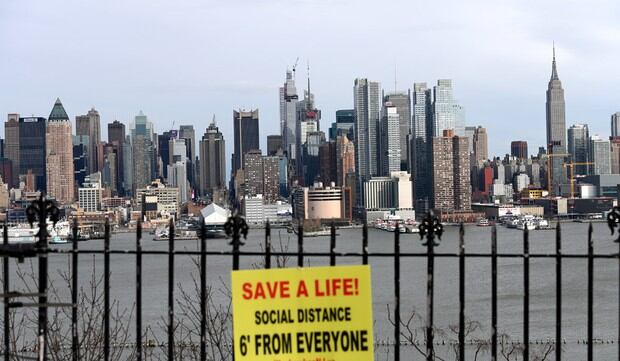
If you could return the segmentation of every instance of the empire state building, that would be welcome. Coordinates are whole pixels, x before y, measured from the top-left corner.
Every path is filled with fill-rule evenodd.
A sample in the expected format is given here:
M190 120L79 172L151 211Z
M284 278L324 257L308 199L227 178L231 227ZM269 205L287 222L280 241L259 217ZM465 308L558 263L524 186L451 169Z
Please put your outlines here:
M548 84L548 88L546 94L546 123L547 145L548 149L550 170L548 170L549 174L550 189L553 195L561 195L560 189L560 185L565 184L566 182L562 164L566 153L566 136L564 91L557 72L555 54L555 47L553 50L552 73Z

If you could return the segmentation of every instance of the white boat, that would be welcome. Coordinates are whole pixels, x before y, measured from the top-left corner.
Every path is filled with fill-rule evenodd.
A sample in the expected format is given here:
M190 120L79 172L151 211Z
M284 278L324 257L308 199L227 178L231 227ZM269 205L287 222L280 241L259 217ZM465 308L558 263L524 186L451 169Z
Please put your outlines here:
M480 218L477 222L477 226L483 227L487 227L490 226L490 223L488 219L484 218Z
M527 220L523 219L525 220L519 220L518 224L517 225L517 229L521 230L525 230L527 227L527 230L535 230L536 228L536 226L533 221Z
M33 243L37 241L36 236L38 229L36 228L31 228L27 225L16 224L12 225L8 224L8 239L9 243Z

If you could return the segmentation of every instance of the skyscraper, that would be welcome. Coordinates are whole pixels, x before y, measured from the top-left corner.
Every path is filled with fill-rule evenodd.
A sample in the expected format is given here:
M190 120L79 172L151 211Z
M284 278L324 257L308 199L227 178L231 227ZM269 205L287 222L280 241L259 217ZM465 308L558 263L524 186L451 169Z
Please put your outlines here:
M355 111L351 109L336 110L336 122L331 124L332 125L329 131L329 136L330 140L335 140L338 135L346 134L348 139L353 142L355 138L354 127Z
M562 165L564 156L560 155L566 153L566 139L565 108L564 91L557 72L555 54L555 47L553 51L552 72L546 95L546 129L548 153L551 157L550 163L551 163L550 175L551 181L551 193L558 195L561 185L566 183Z
M414 183L414 194L416 201L416 211L420 214L426 213L432 203L432 147L433 121L432 94L426 83L414 83L413 106L413 131L410 148L411 152L410 160Z
M611 115L611 136L614 137L619 137L620 135L620 112L617 112Z
M234 151L232 156L233 160L232 169L233 177L237 170L243 168L244 164L244 157L246 153L252 150L257 150L260 148L259 143L259 113L257 108L256 110L246 111L241 110L237 111L233 111L234 133Z
M118 150L117 159L118 166L117 173L118 176L117 181L117 188L120 193L124 179L124 153L125 130L125 125L117 120L113 122L108 124L108 143L112 144L116 146Z
M20 164L20 147L19 143L20 137L20 119L19 114L8 114L8 118L5 124L5 157L11 161L11 179L4 179L4 182L8 184L9 187L15 187L19 184Z
M436 86L433 89L434 94L433 105L433 136L438 137L442 136L443 130L452 129L454 130L454 134L460 136L465 136L465 115L463 107L458 104L453 95L452 80L448 79L439 79Z
M101 142L100 129L100 114L93 108L85 115L76 116L76 135L81 136L89 136L88 162L89 172L94 173L101 170L102 165L98 164L99 155L97 153L98 144Z
M46 148L47 182L46 186L48 195L54 197L59 203L71 203L75 198L74 175L73 152L72 127L66 112L60 100L58 98L55 103L48 119L46 135Z
M152 182L154 174L153 168L155 163L155 135L153 131L153 125L144 114L141 110L135 118L133 130L131 128L131 160L132 172L131 176L132 186L132 193L135 194L136 189L144 188ZM128 155L126 152L124 155Z
M263 177L264 175L262 154L260 150L256 149L245 153L243 171L244 169L244 196L255 196L259 194L263 194Z
M474 133L472 139L473 158L476 163L471 165L481 166L484 161L488 160L488 138L486 128L479 126L474 129Z
M372 82L365 79L357 78L354 84L354 98L356 151L355 154L356 158L357 186L357 194L361 195L362 186L363 182L379 174L378 169L378 132L380 112L380 84L377 82ZM359 205L363 204L363 195L357 199Z
M385 104L383 111L383 116L381 122L381 145L380 149L382 172L382 176L388 176L393 172L401 171L401 155L403 152L401 148L401 140L407 138L400 133L402 129L400 125L400 119L401 117L396 106L392 106L392 103L389 102Z
M590 150L592 162L594 163L593 169L595 175L610 174L611 172L611 163L610 144L610 140L601 138L597 135L593 135L590 139Z
M573 124L568 130L568 152L570 155L573 163L581 163L590 162L590 138L587 124ZM589 175L589 171L592 167L585 164L573 165L574 175Z
M280 163L280 156L262 156L263 170L263 198L265 203L275 203L279 199L280 187L279 188L280 183L279 179L280 177L280 173L279 169Z
M437 137L433 138L433 178L434 208L443 212L466 211L471 209L471 192L469 154L468 149L468 140L464 137L455 136L453 130L445 130L442 137Z
M167 179L168 176L167 171L168 167L171 163L169 147L170 142L173 137L173 132L176 138L176 131L170 130L172 131L165 131L161 134L157 135L158 145L157 149L158 151L158 156L161 160L162 164L162 174L160 174L163 178Z
M287 152L289 159L296 159L296 142L297 136L296 132L297 126L297 109L298 97L295 86L295 80L291 71L287 70L286 75L286 80L283 86L279 88L280 100L280 124L282 140L284 146L284 150Z
M268 135L267 138L267 155L276 155L280 149L284 150L281 135Z
M353 142L349 141L346 135L339 135L336 139L336 185L343 187L354 187L354 184L347 184L347 176L352 173L355 173L355 146Z
M411 119L411 97L410 92L394 92L386 94L383 98L383 103L385 107L389 103L391 107L395 107L398 115L399 128L400 156L400 170L408 170L408 153L407 151L408 147L407 140L412 128Z
M225 188L226 168L226 164L225 159L226 155L225 142L223 135L219 130L214 119L205 132L200 143L200 191L203 196L212 195L216 190Z
M187 178L192 188L197 188L196 179L196 146L195 131L193 125L180 125L179 132L179 138L185 140L186 148L186 155L187 159L186 163L187 171Z
M528 152L527 141L512 141L511 144L511 156L522 160L526 160L528 157Z
M45 118L41 117L27 117L19 119L19 175L26 175L30 172L34 181L32 189L34 190L47 191L46 179L47 175L46 170L46 141L47 123Z

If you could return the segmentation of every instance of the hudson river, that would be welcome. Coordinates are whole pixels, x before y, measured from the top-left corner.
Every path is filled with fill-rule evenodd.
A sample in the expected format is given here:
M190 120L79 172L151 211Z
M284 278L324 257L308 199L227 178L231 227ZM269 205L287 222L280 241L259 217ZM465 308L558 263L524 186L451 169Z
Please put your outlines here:
M564 360L586 359L587 317L587 260L565 259L563 263L563 316ZM616 359L618 335L618 259L597 259L594 266L594 337L603 341L595 345L595 360ZM555 338L555 259L530 259L530 339L544 344L530 346L534 351L541 349L548 340ZM509 335L512 341L521 341L523 325L523 258L500 258L498 262L498 332ZM466 316L482 326L467 339L489 339L491 310L491 258L467 258L466 263ZM448 342L458 338L448 327L458 324L458 258L435 258L435 322L439 330L435 340ZM167 316L168 258L164 255L143 255L143 324L160 333L159 325ZM418 330L417 341L424 342L423 326L426 313L426 258L402 258L401 263L401 317L406 322L414 309L418 315L411 323L412 331ZM388 321L387 306L393 310L394 294L393 258L371 257L375 330L375 343L393 342L393 328ZM111 299L119 301L121 307L131 308L135 301L135 255L121 255L111 254ZM208 283L214 288L213 297L218 304L229 302L224 289L229 285L232 256L208 256ZM563 254L587 253L587 223L563 223ZM180 287L194 293L192 275L198 278L198 271L188 255L175 257L175 291L178 299ZM491 227L466 226L466 252L490 253ZM522 252L522 231L498 227L498 253ZM530 253L555 253L555 231L530 231ZM605 223L595 223L594 228L595 253L609 254L619 252ZM337 252L361 252L361 229L338 230ZM392 252L394 233L369 229L369 252ZM103 256L80 255L80 283L86 286L95 264L97 274L103 271ZM272 231L272 244L276 251L283 247L294 253L297 247L296 235L277 229ZM446 227L440 245L435 249L435 253L457 253L458 227ZM401 252L425 252L417 234L401 234ZM251 230L242 251L261 251L264 238L263 230ZM111 249L135 249L135 233L113 235ZM305 238L305 251L329 251L329 237ZM50 255L50 275L57 274L56 270L67 270L69 256ZM144 234L143 249L167 250L169 243L152 241L152 235ZM412 346L402 346L401 359L424 359ZM230 250L225 239L208 240L208 250ZM241 257L241 269L260 266L260 257ZM198 250L198 241L176 241L176 250ZM102 249L102 239L79 243L80 249ZM329 257L311 258L304 260L308 266L329 265ZM376 346L378 360L392 359L392 349ZM337 259L337 264L361 264L361 258L342 257ZM438 353L449 359L456 359L448 346L438 346ZM473 358L476 346L467 346L468 359ZM286 265L293 268L298 262L294 255ZM177 319L182 319L181 308L177 306ZM483 354L478 359L490 359L489 353ZM55 245L59 248L70 248L70 245ZM11 262L13 276L15 262Z

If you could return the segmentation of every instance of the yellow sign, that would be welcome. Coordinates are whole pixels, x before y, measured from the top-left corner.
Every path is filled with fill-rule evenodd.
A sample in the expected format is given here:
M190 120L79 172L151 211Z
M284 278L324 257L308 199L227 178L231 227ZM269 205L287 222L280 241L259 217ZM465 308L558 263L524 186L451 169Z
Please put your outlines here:
M235 360L272 361L357 361L373 360L372 304L370 266L338 266L309 268L232 271L233 324Z

